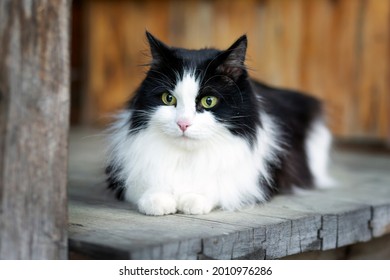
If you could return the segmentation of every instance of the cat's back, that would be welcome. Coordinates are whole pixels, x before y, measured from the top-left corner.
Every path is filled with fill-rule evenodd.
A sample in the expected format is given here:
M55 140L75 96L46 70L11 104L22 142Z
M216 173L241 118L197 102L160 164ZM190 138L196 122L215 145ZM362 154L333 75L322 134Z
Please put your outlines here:
M271 128L279 132L278 140L281 144L284 151L281 155L280 164L273 169L275 187L278 186L279 191L287 192L291 191L291 186L299 186L305 188L313 185L320 186L327 186L331 180L328 177L326 170L328 159L328 154L331 143L331 135L325 123L325 118L321 101L316 98L297 91L272 87L257 81L251 80L252 87L259 103L260 110L268 115L273 121L274 126Z
M280 124L290 131L298 132L307 129L313 121L319 118L322 118L323 113L322 102L316 98L301 92L288 89L272 87L255 80L251 80L252 87L260 103L260 108L275 118L279 124Z

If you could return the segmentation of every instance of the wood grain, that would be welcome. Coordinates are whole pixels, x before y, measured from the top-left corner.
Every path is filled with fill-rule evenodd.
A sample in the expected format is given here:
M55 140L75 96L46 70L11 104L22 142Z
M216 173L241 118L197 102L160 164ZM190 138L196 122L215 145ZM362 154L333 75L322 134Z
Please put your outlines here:
M150 217L137 213L135 207L126 203L115 201L112 193L108 193L104 180L102 161L102 136L96 136L97 132L77 130L71 132L70 169L69 179L70 215L70 250L91 258L142 259L276 259L305 252L329 250L357 244L390 234L390 165L389 155L373 155L362 153L354 153L338 150L334 153L331 173L339 182L339 187L333 189L310 191L300 195L278 195L268 203L234 212L214 211L206 215L188 215L178 214L160 217Z
M63 0L43 1L16 1L6 0L0 2L0 181L0 259L67 259L67 227L66 183L69 104L69 17L70 1Z
M239 36L246 33L249 39L248 57L247 62L251 76L276 86L287 87L307 92L324 100L327 106L330 126L338 137L390 140L390 63L390 1L342 0L337 1L323 0L305 0L283 1L259 0L235 1L218 0L214 1L177 1L173 0L163 1L150 0L142 1L109 1L87 1L86 9L88 16L87 24L88 58L87 115L86 119L88 123L107 123L107 115L122 107L124 103L132 94L144 76L144 69L137 66L149 61L140 53L148 50L144 37L145 28L170 45L192 48L213 47L225 49Z
M316 193L308 197L280 196L266 205L233 213L217 211L206 215L198 216L173 215L160 217L143 216L124 204L102 202L96 203L81 200L73 201L70 205L70 244L71 250L96 258L143 259L273 259L304 252L333 249L370 240L374 237L386 235L390 224L388 212L389 205L371 206L376 203L372 198L361 203L334 200L335 195L331 191L324 194ZM362 189L352 189L357 193L361 193ZM388 196L390 189L386 187ZM377 228L374 235L372 229ZM382 215L384 210L387 216Z

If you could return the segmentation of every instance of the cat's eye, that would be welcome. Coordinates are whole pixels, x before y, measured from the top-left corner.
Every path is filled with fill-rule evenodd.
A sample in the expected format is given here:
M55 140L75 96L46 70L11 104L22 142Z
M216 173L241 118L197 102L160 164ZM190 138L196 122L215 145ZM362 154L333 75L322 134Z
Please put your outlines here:
M200 102L202 107L206 109L209 109L214 107L218 102L218 98L214 96L206 96L202 98Z
M172 106L176 105L177 101L175 97L171 94L167 92L165 92L163 93L161 98L164 104L170 106Z

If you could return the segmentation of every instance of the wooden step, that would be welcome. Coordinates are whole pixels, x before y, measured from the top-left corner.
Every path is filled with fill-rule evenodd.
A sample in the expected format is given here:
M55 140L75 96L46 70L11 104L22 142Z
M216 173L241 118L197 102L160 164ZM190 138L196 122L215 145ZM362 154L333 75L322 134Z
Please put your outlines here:
M236 212L216 211L206 215L187 215L179 214L157 217L146 216L139 213L129 204L114 200L112 194L106 189L103 172L103 137L96 131L75 130L71 132L69 176L69 241L70 251L90 258L102 259L276 259L303 252L327 250L367 241L390 233L390 155L374 155L361 152L348 152L336 150L333 155L332 172L341 184L338 188L327 190L317 190L298 195L278 195L271 202Z

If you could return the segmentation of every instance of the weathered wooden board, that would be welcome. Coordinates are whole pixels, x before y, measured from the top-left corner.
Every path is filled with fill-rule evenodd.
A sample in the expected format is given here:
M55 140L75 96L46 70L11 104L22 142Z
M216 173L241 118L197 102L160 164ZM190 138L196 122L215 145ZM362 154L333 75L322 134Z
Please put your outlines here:
M179 214L161 217L150 217L139 214L131 205L115 201L110 193L105 190L101 148L103 144L101 136L85 137L85 133L81 131L72 134L70 162L70 186L69 191L71 202L69 206L70 224L70 249L94 258L153 259L273 259L306 252L327 250L366 241L389 233L390 225L390 177L389 168L390 156L340 152L335 153L332 170L341 185L335 189L310 191L299 195L278 195L269 203L234 212L215 211L209 214L196 216ZM90 155L83 156L84 152Z
M242 226L225 224L213 221L201 220L196 220L178 215L172 215L160 217L145 216L132 210L123 203L123 208L118 207L114 208L100 204L96 205L76 202L78 203L71 203L69 208L71 241L71 245L80 245L84 242L95 245L95 251L99 253L101 257L114 256L122 257L126 255L130 258L162 259L191 258L196 259L201 250L202 238L206 238L209 236L226 236L237 231L244 231L248 229ZM83 249L82 245L79 249Z
M137 239L141 237L143 241L154 242L153 238L146 236L140 228L132 229L132 234L122 234L127 238L131 237L136 244L147 247L142 250L142 258L152 258L154 250L159 250L159 255L154 254L158 258L163 258L163 253L170 258L193 257L200 253L202 258L228 259L233 258L264 258L271 259L308 251L331 249L372 239L371 227L374 220L371 214L371 208L361 204L336 201L319 193L317 196L307 197L296 200L292 197L278 197L268 204L234 213L217 211L207 215L199 216L192 216L176 215L165 217L146 217L136 213L131 207L123 205L123 209L108 203L98 206L99 210L87 210L96 213L105 219L106 215L112 219L113 215L117 216L117 211L121 211L122 215L132 220L132 225L137 225L139 219L153 232L153 236L159 236L160 246L150 251L153 244L144 244ZM166 231L160 227L160 222L169 224L168 228L174 228L179 230L178 223L182 225L183 220L175 220L169 217L187 217L190 221L188 230L179 229L184 235L175 241L163 236ZM188 239L196 238L202 242L202 249L175 255L180 244ZM94 229L109 236L117 233L119 225L111 222L107 224L98 221ZM230 230L222 234L207 230L201 234L205 227L200 227L199 223L213 223L222 228L228 225ZM140 258L139 249L127 240L121 240L126 244L129 251L139 252L131 256ZM326 209L326 202L318 207L309 207L322 199L331 201ZM173 253L159 248L167 244L176 248ZM378 215L379 221L383 221L381 226L389 227L390 222ZM99 245L114 246L113 240L107 238L108 245L101 241ZM72 216L84 216L80 213L76 212L71 215L71 221L75 220ZM85 203L81 203L78 207L85 208ZM91 215L86 212L86 217L91 220ZM92 238L88 238L84 241L91 242ZM76 223L86 225L76 219ZM168 231L170 238L175 236ZM127 247L121 244L120 249ZM383 207L379 207L377 211L381 211ZM202 230L194 232L194 228ZM384 232L375 236L383 236ZM74 208L71 204L70 209ZM103 215L100 211L104 211Z
M293 195L289 196L280 196L275 198L269 205L265 205L271 213L274 207L281 207L286 210L295 210L305 212L311 215L321 215L322 219L322 224L319 229L323 249L327 249L339 247L361 241L368 241L371 237L371 233L369 229L369 221L371 217L371 211L370 207L363 204L343 202L337 200L330 196L325 197L319 193L302 196Z
M5 0L0 2L0 259L67 259L67 220L66 189L67 151L69 108L69 0L35 1L21 1Z
M390 181L387 177L377 177L370 182L364 182L360 185L353 188L341 188L333 191L333 192L325 195L330 196L340 201L355 202L364 204L371 208L370 228L374 237L378 237L390 233Z
M202 256L203 258L226 259L233 259L246 257L249 258L254 256L246 256L254 254L257 258L265 259L266 251L267 247L264 245L270 243L277 238L273 234L271 239L270 237L269 231L273 230L286 235L291 235L291 221L285 219L269 217L266 216L260 217L240 211L241 212L228 212L216 211L207 215L197 216L186 216L197 221L214 221L222 224L226 224L248 228L246 231L236 231L228 235L207 237L203 238L203 247Z
M296 260L315 260L319 259L324 260L384 260L390 260L390 235L387 235L371 240L367 242L358 243L351 245L331 250L321 251L314 251L292 255L283 258L281 259Z

